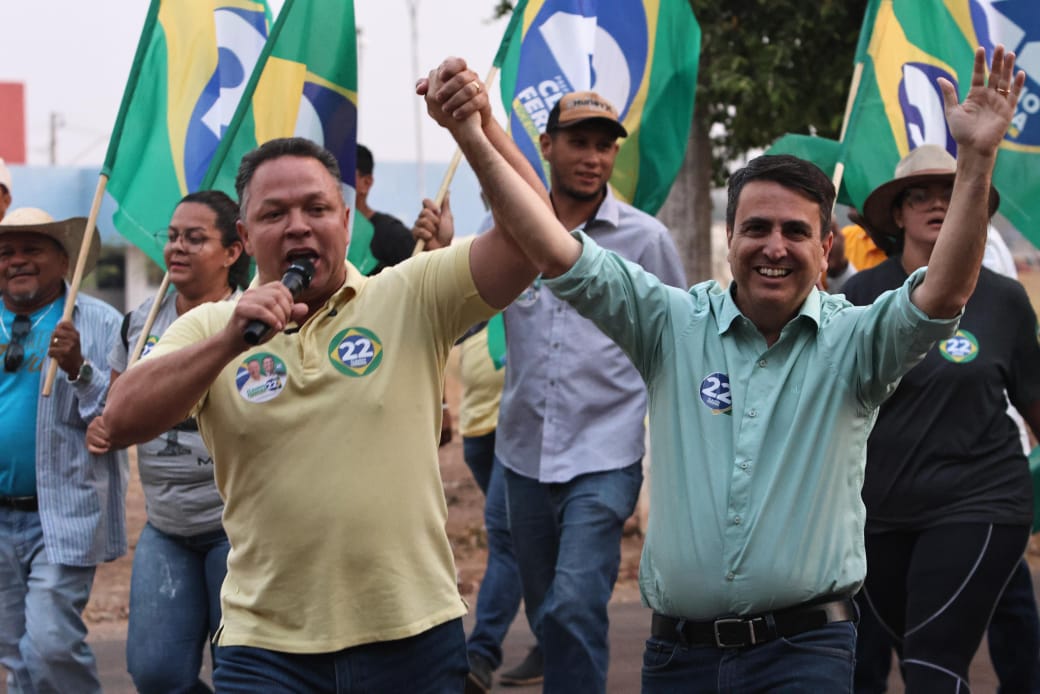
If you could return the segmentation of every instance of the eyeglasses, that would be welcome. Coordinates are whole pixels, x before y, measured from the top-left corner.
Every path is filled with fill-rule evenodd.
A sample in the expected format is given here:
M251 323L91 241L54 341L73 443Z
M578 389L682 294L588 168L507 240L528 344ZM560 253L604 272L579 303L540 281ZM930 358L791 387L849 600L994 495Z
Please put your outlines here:
M903 196L903 201L907 203L911 209L918 210L925 209L929 206L937 199L947 205L949 204L952 192L952 187L934 188L911 187L906 190Z
M10 373L17 371L24 361L24 349L23 342L28 335L31 329L29 316L21 314L17 314L13 320L10 340L6 350L4 361L4 371Z
M180 241L182 249L187 253L191 254L195 254L200 252L207 241L215 239L218 237L209 236L201 232L182 232L175 230L166 230L155 233L155 237L157 242L168 245L173 245Z

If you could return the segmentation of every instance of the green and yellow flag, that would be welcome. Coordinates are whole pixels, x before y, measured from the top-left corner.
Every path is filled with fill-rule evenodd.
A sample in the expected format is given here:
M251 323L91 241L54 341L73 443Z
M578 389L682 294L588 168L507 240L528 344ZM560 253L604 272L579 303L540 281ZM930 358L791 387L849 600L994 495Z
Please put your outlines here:
M993 182L1001 194L1000 212L1035 245L1040 246L1040 144L1040 62L1031 58L1040 42L1040 4L1032 0L870 0L856 60L864 64L840 157L845 165L844 183L853 201L859 208L871 190L892 177L896 163L913 148L925 143L941 145L956 156L956 146L946 127L942 96L936 81L941 75L955 84L962 99L969 89L975 48L982 45L990 56L998 42L1022 57L1017 66L1026 72L1026 86L999 153Z
M501 68L501 92L512 136L533 166L548 180L538 141L554 104L567 92L593 89L609 100L618 110L629 135L621 144L611 183L618 197L651 214L660 209L683 161L693 111L701 34L688 0L520 0L494 63Z
M162 238L155 235L165 230L175 205L186 194L200 189L219 142L238 105L248 78L264 47L271 14L265 1L234 0L152 0L101 172L110 178L106 189L118 206L112 221L120 233L162 267Z
M232 189L241 157L264 142L281 137L302 136L321 144L334 155L340 167L345 197L352 208L355 188L357 112L357 59L354 11L352 0L286 0L245 90L245 94L216 155L206 181L213 188Z

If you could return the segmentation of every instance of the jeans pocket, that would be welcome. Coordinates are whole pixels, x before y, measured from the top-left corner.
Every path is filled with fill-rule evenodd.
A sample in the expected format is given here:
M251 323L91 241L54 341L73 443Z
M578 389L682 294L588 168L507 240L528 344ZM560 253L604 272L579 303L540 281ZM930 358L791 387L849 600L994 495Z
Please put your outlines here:
M823 656L839 659L845 662L854 662L855 654L855 627L852 622L836 622L820 628L810 630L793 636L781 638L780 641L791 651L804 654Z
M653 638L648 638L645 644L643 668L645 671L652 672L661 671L667 668L671 664L675 657L677 650L681 646L676 642L671 642Z

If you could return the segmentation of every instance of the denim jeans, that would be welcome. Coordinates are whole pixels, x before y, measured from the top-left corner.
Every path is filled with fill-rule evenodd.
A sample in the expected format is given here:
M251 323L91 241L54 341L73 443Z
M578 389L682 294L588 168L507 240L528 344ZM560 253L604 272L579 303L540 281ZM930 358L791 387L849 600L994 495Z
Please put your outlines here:
M28 694L50 692L101 693L94 656L85 641L87 630L81 616L89 597L96 567L76 567L51 563L47 558L39 513L0 508L0 662L8 671L9 691L13 694Z
M176 692L185 694L211 691L199 678L205 644L215 633L221 619L220 590L225 575L229 544L223 529L188 537L172 536L146 524L142 530L135 552L132 571L127 646L127 666L136 688L142 694Z
M646 642L642 675L642 694L716 693L731 694L814 693L818 692L837 693L852 691L856 629L852 622L836 622L804 633L745 648L728 649L698 646L686 647L677 642L651 638Z
M548 693L604 692L609 658L607 605L617 578L620 562L620 544L624 523L634 509L642 481L642 463L638 461L622 469L581 475L565 483L544 484L504 468L511 533L520 571L526 612L544 654L544 691Z
M362 693L399 694L455 694L462 692L469 669L465 649L465 637L461 619L455 619L407 639L365 644L331 653L309 654L286 653L244 646L218 647L214 683L219 692L250 694L258 692L273 694L305 692L345 694Z
M487 536L488 550L486 570L477 597L475 625L467 641L467 651L482 655L496 670L502 663L501 645L519 609L522 593L520 578L509 529L503 468L494 460L495 431L483 436L463 438L464 459L485 496L484 519Z

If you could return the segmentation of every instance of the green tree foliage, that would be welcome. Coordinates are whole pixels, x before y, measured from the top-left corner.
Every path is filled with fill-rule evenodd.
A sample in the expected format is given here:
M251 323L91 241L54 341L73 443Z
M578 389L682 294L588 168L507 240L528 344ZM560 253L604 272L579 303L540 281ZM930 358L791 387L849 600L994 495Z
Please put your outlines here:
M840 132L853 69L853 57L867 0L690 0L703 33L697 100L703 107L704 122L698 124L711 138L714 179L721 184L729 174L727 164L753 148L766 146L787 132L813 134L837 139Z

